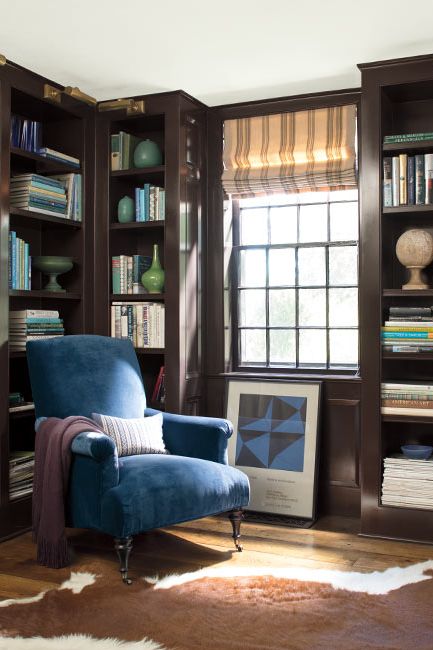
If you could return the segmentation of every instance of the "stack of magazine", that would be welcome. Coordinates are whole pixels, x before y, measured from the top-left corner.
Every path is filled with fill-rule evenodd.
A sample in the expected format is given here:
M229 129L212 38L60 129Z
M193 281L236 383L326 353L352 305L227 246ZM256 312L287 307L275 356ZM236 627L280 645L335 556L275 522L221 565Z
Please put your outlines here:
M429 510L433 509L433 459L423 460L416 460L407 458L400 454L396 454L384 459L384 473L382 489L382 504L386 505L410 508L416 508Z
M28 495L32 493L34 465L34 457L35 455L33 451L21 451L17 452L12 452L9 461L9 475L10 473L9 490L10 500L14 500Z

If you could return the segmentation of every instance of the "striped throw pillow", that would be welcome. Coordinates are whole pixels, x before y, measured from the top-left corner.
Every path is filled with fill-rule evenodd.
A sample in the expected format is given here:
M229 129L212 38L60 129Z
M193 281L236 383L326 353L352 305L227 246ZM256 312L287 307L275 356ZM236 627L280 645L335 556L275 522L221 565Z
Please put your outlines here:
M142 454L166 454L170 453L166 448L163 440L162 425L163 419L161 413L152 416L141 418L124 419L95 413L92 413L92 419L95 420L108 436L115 442L119 456L126 456Z

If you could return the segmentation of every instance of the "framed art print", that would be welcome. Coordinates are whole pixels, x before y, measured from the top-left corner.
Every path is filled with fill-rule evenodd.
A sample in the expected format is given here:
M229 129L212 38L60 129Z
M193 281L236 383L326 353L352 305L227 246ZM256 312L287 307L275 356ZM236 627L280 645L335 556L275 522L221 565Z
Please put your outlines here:
M227 418L233 423L234 433L229 440L228 453L229 463L247 474L251 485L251 499L248 510L311 519L315 518L316 483L318 448L318 429L321 382L297 381L272 381L232 379L227 382Z

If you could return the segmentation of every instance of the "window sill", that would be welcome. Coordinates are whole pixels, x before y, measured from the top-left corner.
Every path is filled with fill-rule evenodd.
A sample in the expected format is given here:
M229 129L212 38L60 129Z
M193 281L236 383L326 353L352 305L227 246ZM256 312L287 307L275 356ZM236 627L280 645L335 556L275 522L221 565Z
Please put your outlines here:
M344 371L326 370L314 372L314 369L302 370L289 370L285 369L277 370L250 368L246 368L241 370L221 373L218 376L230 378L273 379L273 380L290 379L320 380L339 381L346 381L361 382L361 376L351 371Z

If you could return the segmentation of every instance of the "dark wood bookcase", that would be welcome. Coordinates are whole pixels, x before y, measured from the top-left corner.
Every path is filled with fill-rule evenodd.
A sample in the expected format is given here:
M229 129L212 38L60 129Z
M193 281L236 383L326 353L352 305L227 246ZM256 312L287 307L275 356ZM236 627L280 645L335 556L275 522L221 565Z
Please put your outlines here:
M166 312L165 348L136 349L149 401L160 367L164 364L166 375L166 409L174 412L199 413L202 396L201 310L203 213L205 209L205 161L203 148L206 115L204 106L181 91L144 96L145 113L128 116L126 108L103 111L67 94L61 86L9 62L0 68L0 471L0 540L14 535L30 526L31 497L9 500L9 455L11 451L32 449L34 445L34 411L9 413L8 393L19 390L29 402L31 395L25 352L9 352L9 310L32 308L59 309L67 334L93 333L110 336L110 309L112 301L152 300L164 303ZM10 145L11 114L42 122L44 145L80 159L83 178L83 215L80 223L61 218L9 207L10 176L17 173L56 174L79 170ZM74 269L60 278L66 293L45 293L41 274L32 271L32 290L8 290L9 233L12 229L30 245L30 255L68 255L74 258ZM111 283L111 256L118 254L151 254L154 243L159 245L161 260L166 273L165 292L155 295L113 295ZM157 141L165 155L160 167L112 172L110 168L110 135L120 130ZM133 188L146 181L166 189L166 221L121 224L117 222L117 201L125 194L133 196ZM59 91L58 101L47 95L47 84Z
M362 170L361 177L361 308L361 374L363 379L361 424L362 436L361 452L362 500L361 533L368 535L432 542L433 536L433 511L381 505L381 492L384 456L399 451L403 443L433 444L433 419L426 417L411 417L395 415L380 416L380 385L382 381L403 380L418 380L432 383L432 354L402 354L382 353L380 342L381 327L391 305L402 306L431 306L433 302L433 290L406 291L401 289L405 279L405 270L396 258L395 248L398 237L410 227L432 228L433 224L433 205L421 205L383 208L382 193L382 166L383 156L401 153L418 153L433 152L433 142L428 142L382 145L385 135L433 132L433 56L423 56L414 58L360 65L362 76L361 139ZM426 269L430 285L433 286L433 266Z
M99 114L96 121L96 165L95 260L103 260L95 274L95 333L109 335L111 330L110 309L113 301L134 302L139 301L162 302L165 307L165 348L138 348L137 353L150 406L161 407L150 401L160 367L165 367L165 409L173 412L198 413L200 409L201 391L201 286L202 212L205 206L205 170L203 149L205 121L204 106L183 92L173 92L133 98L145 101L145 114L127 115L118 110L112 110ZM111 256L137 254L151 256L154 244L158 244L161 263L165 272L165 286L162 294L116 295L112 293L111 272ZM148 138L158 143L163 155L163 164L157 167L111 171L110 154L110 136L122 130L142 139ZM126 195L134 199L134 188L149 183L164 188L166 193L165 221L117 223L117 206L119 199Z

